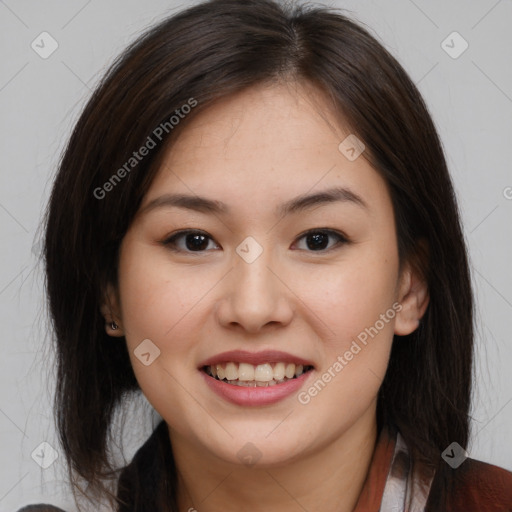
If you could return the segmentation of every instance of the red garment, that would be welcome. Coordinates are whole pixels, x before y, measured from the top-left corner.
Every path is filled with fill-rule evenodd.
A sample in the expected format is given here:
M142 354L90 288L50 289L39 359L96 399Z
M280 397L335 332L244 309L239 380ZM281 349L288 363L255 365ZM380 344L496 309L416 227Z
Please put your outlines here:
M453 469L446 463L442 461L432 480L424 512L512 512L512 473L496 466L468 458L458 468ZM376 445L368 474L354 512L408 512L407 507L398 507L394 510L381 510L382 499L390 473L397 440L396 436L390 434L385 427L381 432Z

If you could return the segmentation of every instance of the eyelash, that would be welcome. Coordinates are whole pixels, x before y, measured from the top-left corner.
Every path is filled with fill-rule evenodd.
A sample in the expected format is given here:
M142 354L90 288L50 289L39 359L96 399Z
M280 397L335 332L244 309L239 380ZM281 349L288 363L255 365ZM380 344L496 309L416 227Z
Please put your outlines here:
M306 249L306 252L317 253L326 253L338 248L351 242L345 235L335 230L324 228L317 228L315 229L309 230L301 234L296 240L300 240L312 234L316 234L320 233L336 237L338 240L333 246L327 249L321 249L317 251L309 250ZM166 247L175 252L194 254L200 254L205 252L208 250L193 251L176 248L176 240L189 234L197 234L202 235L212 240L214 239L207 234L207 233L200 230L182 230L175 233L161 242Z

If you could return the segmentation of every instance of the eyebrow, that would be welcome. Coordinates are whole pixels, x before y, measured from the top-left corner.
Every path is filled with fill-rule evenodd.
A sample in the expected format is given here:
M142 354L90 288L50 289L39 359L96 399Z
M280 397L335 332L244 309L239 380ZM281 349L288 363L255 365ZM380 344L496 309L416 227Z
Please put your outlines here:
M335 187L317 193L306 195L301 195L286 202L279 206L276 210L276 215L283 216L309 209L315 206L319 206L335 202L339 202L353 204L368 210L368 205L359 195L347 188L343 187ZM207 214L230 214L230 208L223 202L195 195L179 194L164 194L152 200L141 210L141 214L160 208L178 207L192 210Z

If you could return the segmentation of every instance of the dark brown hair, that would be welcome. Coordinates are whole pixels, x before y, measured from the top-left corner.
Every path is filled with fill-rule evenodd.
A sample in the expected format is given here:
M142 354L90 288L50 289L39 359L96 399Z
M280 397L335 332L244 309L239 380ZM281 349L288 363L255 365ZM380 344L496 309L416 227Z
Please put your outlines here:
M367 146L363 155L387 181L394 207L400 262L412 261L428 282L430 303L418 329L408 336L395 337L388 369L378 397L378 425L397 425L414 458L430 468L438 467L441 452L454 441L467 446L473 343L473 302L466 250L454 193L439 137L420 92L397 61L366 29L334 9L311 6L283 6L271 0L214 0L190 7L152 27L117 59L94 92L77 123L63 155L48 206L44 252L49 310L55 333L58 368L55 402L56 421L72 481L77 487L81 478L89 487L86 494L101 492L104 479L117 473L109 457L109 434L114 414L131 392L140 391L124 343L116 343L106 334L100 308L107 282L116 285L118 249L158 168L165 148L169 147L176 133L213 102L257 84L296 81L308 82L320 88L335 107L341 122ZM117 180L102 199L98 192L155 131L192 98L198 103L175 129L170 129L154 149ZM148 483L154 489L140 489L141 497L157 489L157 482ZM171 462L168 477L172 483L176 477ZM174 497L169 497L169 510L176 510ZM140 510L135 504L124 510Z

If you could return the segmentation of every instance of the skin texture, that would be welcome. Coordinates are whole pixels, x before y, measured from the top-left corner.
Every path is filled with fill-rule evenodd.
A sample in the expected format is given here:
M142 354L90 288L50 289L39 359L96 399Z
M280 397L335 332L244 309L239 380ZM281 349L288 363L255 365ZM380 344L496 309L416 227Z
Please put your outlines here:
M255 87L216 103L187 125L171 148L120 248L119 289L109 288L102 310L107 323L114 319L121 328L107 331L111 336L125 336L136 377L147 399L167 422L180 479L179 509L185 511L194 506L199 512L247 510L276 511L319 510L337 512L353 510L366 477L376 439L376 397L386 370L394 334L405 335L415 330L428 304L426 284L405 264L400 275L393 209L386 183L363 157L350 162L337 148L347 135L319 90L308 84L276 84ZM282 350L311 361L315 367L301 390L307 389L343 355L362 331L373 326L397 302L402 309L365 345L308 404L300 404L296 393L273 405L255 407L230 404L210 390L198 369L200 362L225 350ZM315 193L336 186L344 186L364 199L365 207L350 201L325 203L282 217L274 212L279 205L299 195ZM152 200L168 192L198 195L227 203L230 214L202 213L171 206L142 211ZM185 235L177 241L178 253L162 243L180 229L198 229L208 235L202 253L187 248ZM350 240L339 245L332 235L319 250L303 233L324 228L340 232ZM254 238L264 251L253 263L246 263L235 250L248 235ZM152 364L145 367L133 353L144 339L149 339L162 351ZM255 444L262 457L251 467L244 465L236 454L248 442Z

